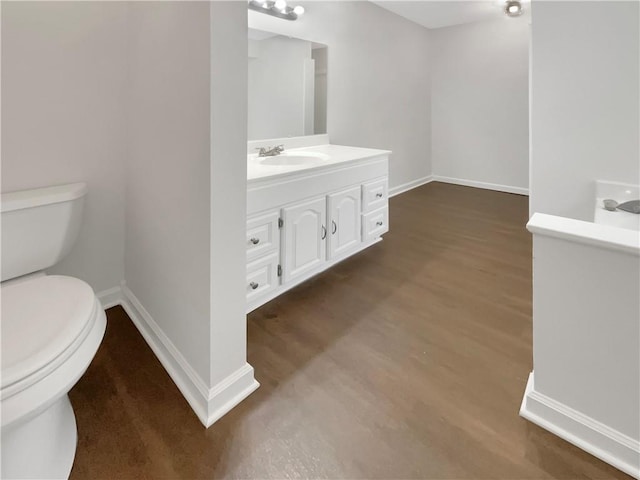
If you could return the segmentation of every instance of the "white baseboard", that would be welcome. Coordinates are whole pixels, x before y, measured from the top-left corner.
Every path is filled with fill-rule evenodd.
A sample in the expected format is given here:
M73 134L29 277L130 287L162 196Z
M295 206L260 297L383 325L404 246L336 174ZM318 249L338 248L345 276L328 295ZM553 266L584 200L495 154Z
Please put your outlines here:
M100 301L104 310L106 310L115 306L121 304L122 298L121 286L117 286L97 293L95 294Z
M120 304L134 324L198 417L205 428L210 426L259 387L259 383L254 378L254 369L247 363L209 389L207 385L166 335L129 288L122 281L122 285L97 294L105 309Z
M208 418L208 390L207 386L153 319L124 282L121 287L123 296L121 305L154 353L192 408L202 423L206 425Z
M431 182L434 176L430 175L429 176L423 177L413 181L400 185L394 187L389 190L388 196L391 197L405 192Z
M434 181L459 185L485 189L528 196L529 192L528 188L517 187L505 185L462 179L442 176L434 175L432 180Z
M640 479L640 442L625 435L579 412L536 391L534 387L534 371L529 376L520 411L521 416L602 460L627 474Z
M206 422L202 422L207 428L213 424L257 389L261 385L255 380L253 367L246 362L245 365L221 381L214 387L209 390L208 403L208 416Z

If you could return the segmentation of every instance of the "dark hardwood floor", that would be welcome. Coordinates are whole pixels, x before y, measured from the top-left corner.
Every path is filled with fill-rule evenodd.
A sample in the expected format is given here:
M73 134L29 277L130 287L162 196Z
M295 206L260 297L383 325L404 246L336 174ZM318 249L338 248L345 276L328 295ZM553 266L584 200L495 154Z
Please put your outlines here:
M106 337L91 367L70 394L78 420L79 442L72 479L284 478L569 479L620 479L629 477L517 416L532 361L531 306L531 239L526 229L527 197L444 184L432 183L391 199L391 229L384 241L322 274L248 315L248 358L262 387L206 431L120 307L110 309Z

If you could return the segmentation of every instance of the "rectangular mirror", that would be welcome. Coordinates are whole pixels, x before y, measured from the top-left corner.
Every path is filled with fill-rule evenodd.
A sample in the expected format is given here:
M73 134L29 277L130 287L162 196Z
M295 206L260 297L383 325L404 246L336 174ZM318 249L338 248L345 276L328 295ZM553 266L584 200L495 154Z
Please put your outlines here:
M254 140L322 134L327 133L326 127L327 111L327 46L313 42L249 28L248 69L248 140Z

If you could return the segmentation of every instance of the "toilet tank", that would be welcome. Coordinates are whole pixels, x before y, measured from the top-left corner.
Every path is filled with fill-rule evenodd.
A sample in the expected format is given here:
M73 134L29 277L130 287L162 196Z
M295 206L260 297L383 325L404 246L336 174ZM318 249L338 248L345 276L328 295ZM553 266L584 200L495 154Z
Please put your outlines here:
M86 183L69 184L1 194L1 280L3 281L45 269L54 265L67 255L76 240L80 228L84 198L87 192Z

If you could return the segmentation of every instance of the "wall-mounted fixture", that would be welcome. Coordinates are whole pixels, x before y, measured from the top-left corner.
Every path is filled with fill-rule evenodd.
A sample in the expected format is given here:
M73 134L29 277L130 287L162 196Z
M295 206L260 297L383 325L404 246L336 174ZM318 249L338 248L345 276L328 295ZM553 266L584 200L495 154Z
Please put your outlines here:
M524 11L523 7L521 2L517 0L508 0L505 4L504 8L504 12L507 16L512 17L516 17L522 15Z
M305 8L299 5L294 7L288 6L286 0L274 0L276 1L269 0L265 1L255 0L250 0L248 3L248 8L253 10L287 20L295 20L305 12Z

